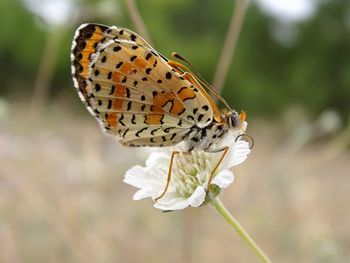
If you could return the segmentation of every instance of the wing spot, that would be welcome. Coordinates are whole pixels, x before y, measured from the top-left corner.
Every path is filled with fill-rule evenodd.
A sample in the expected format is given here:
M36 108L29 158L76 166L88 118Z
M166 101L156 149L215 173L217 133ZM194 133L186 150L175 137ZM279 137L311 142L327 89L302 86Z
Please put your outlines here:
M155 129L154 129L151 131L151 135L154 135L156 131L157 131L161 128L157 128Z
M108 104L107 108L110 109L111 109L112 105L112 100L110 99L108 100Z
M149 127L145 127L143 128L137 132L136 133L135 135L138 137L141 137L138 135L148 128Z
M105 57L104 55L101 60L102 63L105 63L107 59L106 55Z
M197 137L193 137L191 140L197 143L199 140Z
M122 80L122 83L125 83L127 81L127 77L125 75Z
M194 97L190 97L183 99L183 103L184 102L187 100L193 99L196 98L196 95L192 96Z
M143 94L141 97L141 101L144 101L146 98Z
M109 72L107 78L110 79L112 78L112 72Z
M138 82L135 80L133 84L135 88L136 85L137 87Z
M126 97L129 98L130 98L131 93L130 95L130 89L129 88L125 88L126 92Z
M130 100L127 105L127 111L131 111L130 110L132 106L132 102Z
M121 50L121 48L118 44L118 46L115 46L113 49L114 52L117 52Z
M199 123L201 121L204 116L204 114L200 114L197 119Z
M142 80L143 81L147 81L149 79L147 77L143 77Z
M123 126L126 126L124 122L123 123L124 116L122 112L121 115L119 119L118 118L118 122ZM126 132L125 133L126 135Z
M123 62L119 62L116 66L117 69L121 67L123 64Z
M163 80L159 79L158 78L157 83L161 84L163 82L161 81Z
M187 87L183 87L179 89L177 93L178 94L182 92L183 90L187 89Z
M131 33L130 38L132 41L136 41L136 37L137 39L136 35L132 34Z
M164 131L165 133L169 133L171 129L174 129L174 127L167 127L169 128L165 128Z
M129 130L129 128L127 128L123 134L122 136L124 139L126 135ZM125 126L125 125L124 124L124 126Z
M145 59L148 60L152 57L152 53L149 52L146 56Z
M171 137L170 136L170 140L173 140L177 134L178 133L173 133Z
M147 72L145 73L149 75L152 69L151 68L147 68L145 72Z
M95 84L95 88L96 92L99 92L101 90L101 86L99 84Z
M193 122L194 118L194 117L190 115L188 115L187 118L188 120L192 120Z
M132 124L136 124L135 119L136 121L136 117L133 113L131 121Z
M207 105L203 105L202 108L203 110L208 111L209 110L209 106Z
M170 80L172 77L172 73L171 72L167 72L165 76L167 80L168 78Z
M130 57L130 61L134 61L137 57L138 56L134 55Z
M111 90L109 94L110 95L114 94L115 90L115 86L113 85L112 84Z
M133 48L131 49L136 50L138 47L138 45L135 45L131 47Z
M100 70L95 70L94 74L96 75L94 76L98 76L100 72L98 71Z

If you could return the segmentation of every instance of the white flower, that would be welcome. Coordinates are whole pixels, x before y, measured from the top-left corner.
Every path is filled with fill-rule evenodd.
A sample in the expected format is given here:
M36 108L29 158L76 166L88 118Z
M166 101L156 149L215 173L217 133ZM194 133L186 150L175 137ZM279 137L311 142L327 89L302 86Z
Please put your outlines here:
M164 210L178 210L183 209L189 206L196 207L200 206L206 199L208 187L208 182L210 175L223 153L219 152L213 153L201 151L192 151L190 152L181 152L175 155L169 188L163 196L155 202L154 207ZM172 153L171 149L163 149L159 151L151 153L146 162L146 167L135 166L126 172L124 182L140 189L134 194L133 199L138 200L145 198L150 197L154 200L162 194L165 189L170 161ZM225 143L229 148L227 154L215 173L210 185L210 190L214 184L220 189L226 188L234 181L234 176L230 168L243 162L247 157L250 151L248 142L244 141L235 141L236 136L230 136L231 140ZM179 151L180 147L174 147L172 150Z

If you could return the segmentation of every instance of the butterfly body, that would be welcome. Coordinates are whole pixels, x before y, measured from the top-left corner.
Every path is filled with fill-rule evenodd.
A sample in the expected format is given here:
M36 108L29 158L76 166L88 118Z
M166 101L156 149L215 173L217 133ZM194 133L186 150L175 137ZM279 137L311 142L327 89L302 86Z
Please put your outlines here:
M71 59L73 80L81 99L85 102L87 108L100 124L103 130L109 134L118 138L123 145L133 147L148 146L163 147L175 145L183 141L187 151L198 149L208 151L214 150L229 129L240 129L242 120L234 110L224 114L220 111L209 95L190 72L184 72L155 50L141 37L128 29L116 27L111 27L95 24L83 24L77 30L73 41Z

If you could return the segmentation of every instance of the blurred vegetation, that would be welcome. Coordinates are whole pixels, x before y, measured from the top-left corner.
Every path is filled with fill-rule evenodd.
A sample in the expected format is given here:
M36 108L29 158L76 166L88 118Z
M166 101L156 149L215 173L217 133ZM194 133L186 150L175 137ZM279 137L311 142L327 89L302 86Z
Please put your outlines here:
M314 116L329 108L335 109L346 120L349 113L350 89L349 31L350 27L349 18L350 2L333 0L319 3L316 13L309 19L288 26L263 13L253 1L250 5L239 42L223 92L228 102L238 110L245 109L250 115L268 117L277 117L288 108L296 105L304 107L310 116ZM32 93L41 57L48 35L60 31L57 59L54 63L54 73L49 82L51 101L58 96L63 96L67 102L73 104L78 102L72 86L69 55L71 42L74 31L78 25L84 22L94 22L123 26L134 29L122 2L118 1L105 2L106 5L114 6L113 13L105 16L96 10L102 6L100 1L79 1L73 2L72 18L59 25L51 26L44 20L27 9L24 3L34 1L4 0L0 2L1 10L5 10L0 17L0 67L2 74L2 84L0 88L0 95L14 99L27 99ZM234 4L233 0L211 1L196 0L192 1L180 0L173 1L150 0L137 3L157 49L167 57L173 51L177 51L189 59L209 82L212 80L226 33ZM93 11L86 15L80 11L88 5Z

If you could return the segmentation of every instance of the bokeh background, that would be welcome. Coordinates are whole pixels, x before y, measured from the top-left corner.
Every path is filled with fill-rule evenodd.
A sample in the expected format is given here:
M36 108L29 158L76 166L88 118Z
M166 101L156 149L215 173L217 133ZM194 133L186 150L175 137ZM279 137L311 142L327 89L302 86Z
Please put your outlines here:
M211 206L164 214L153 208L151 200L135 202L131 200L135 189L122 183L123 173L133 165L143 163L150 151L146 149L126 149L110 138L106 138L80 101L72 84L70 73L70 46L75 29L83 22L95 22L122 26L136 30L125 1L111 0L91 1L55 0L0 0L0 11L0 262L53 262L258 262L256 258ZM222 91L223 96L235 109L248 111L249 133L254 137L256 145L249 159L235 171L236 181L222 196L223 201L274 262L350 262L350 155L349 151L350 139L350 2L345 0L250 0L239 40ZM213 1L209 0L138 0L136 4L155 47L167 57L174 50L185 56L209 82L213 81L236 1L230 0Z

